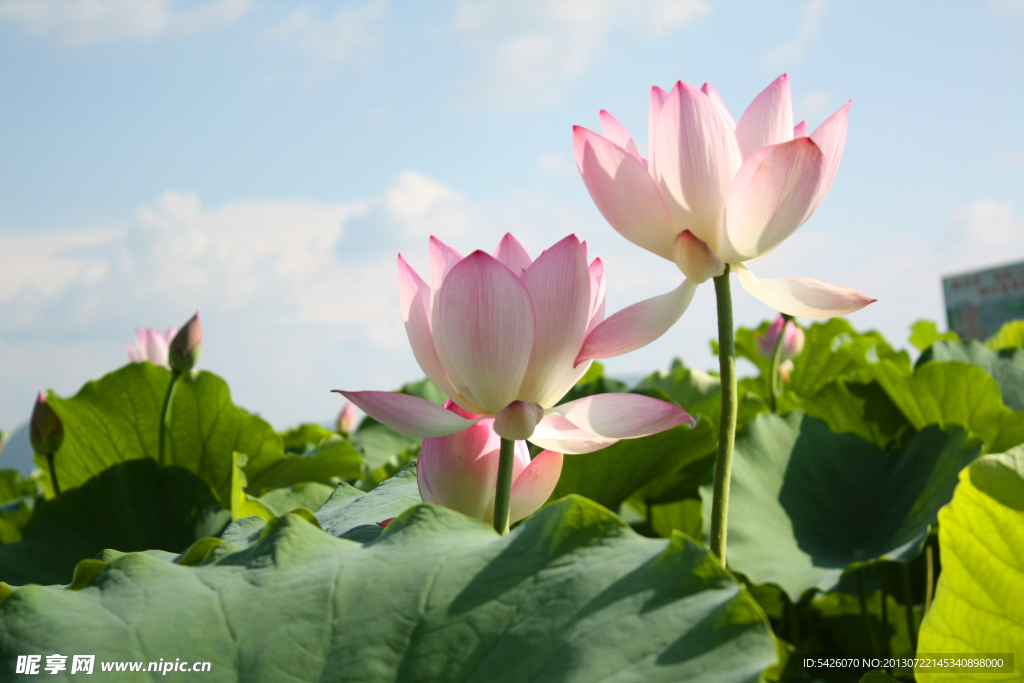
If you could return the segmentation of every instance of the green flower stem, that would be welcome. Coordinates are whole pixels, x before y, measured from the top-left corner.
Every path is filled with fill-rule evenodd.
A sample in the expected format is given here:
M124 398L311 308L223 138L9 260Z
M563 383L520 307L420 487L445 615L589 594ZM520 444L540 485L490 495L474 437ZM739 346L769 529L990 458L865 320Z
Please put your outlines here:
M926 576L924 614L926 615L930 608L933 596L934 586L934 566L933 547L931 543L926 544Z
M171 380L166 395L159 425L158 446L158 463L165 466L165 447L167 427L170 419L172 401L176 386L181 374L180 372L172 370Z
M904 599L905 615L911 647L911 653L915 653L917 649L917 627L913 611L913 594L911 586L910 570L908 563L900 563L899 567L900 571L901 589L904 595Z
M510 502L513 473L515 440L501 438L500 453L494 505L494 528L501 535L507 534L509 530Z
M887 597L885 586L886 565L880 562L877 569L880 586L880 599L881 603L880 608L883 640L882 641L882 655L887 657L890 653L890 639L888 618ZM888 666L885 670L889 671Z
M45 456L47 460L51 483L53 488L54 496L60 495L61 491L58 481L57 474L55 469L54 454L48 452Z
M874 630L872 626L867 606L867 592L865 576L865 568L862 567L857 570L860 608L862 616L872 647L872 652L876 654L880 653L878 644Z
M726 567L726 542L730 484L736 429L738 406L734 330L730 284L730 270L727 264L724 273L714 278L718 315L720 374L721 386L721 411L719 437L714 479L710 535L710 548L719 560L722 567Z
M769 398L770 408L773 413L777 411L777 397L781 391L781 379L779 368L781 364L782 352L784 344L786 328L792 317L786 314L782 314L784 321L782 330L776 342L773 352L770 375L770 387Z

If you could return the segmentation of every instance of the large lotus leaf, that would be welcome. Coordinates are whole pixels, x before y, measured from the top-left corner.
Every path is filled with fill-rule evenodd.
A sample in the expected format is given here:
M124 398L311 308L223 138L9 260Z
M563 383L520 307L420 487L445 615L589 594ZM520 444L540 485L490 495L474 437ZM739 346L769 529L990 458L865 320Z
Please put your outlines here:
M960 482L951 501L939 514L939 538L943 568L937 584L935 599L921 626L918 651L924 653L1014 653L1014 674L964 673L957 678L963 681L1024 681L1024 449L1019 448L1007 453L980 458L960 474ZM948 674L918 673L918 681L948 680Z
M663 488L671 492L679 491L674 500L685 497L688 480L691 496L695 493L696 487L713 464L718 431L708 420L701 420L694 428L683 425L646 437L622 440L611 446L589 454L564 455L561 476L550 499L555 500L571 493L582 495L611 509L615 509L641 487L662 478L670 478ZM659 488L656 493L669 496ZM683 479L686 472L690 473L689 479Z
M758 416L737 436L731 489L727 550L729 565L758 583L777 583L795 600L808 589L831 590L850 566L885 558L907 562L916 556L940 507L950 500L959 470L978 456L983 446L960 427L947 432L935 425L921 431L902 449L885 451L852 434L835 434L822 422L797 411L781 416L765 413ZM701 489L706 534L710 523L711 495L709 482Z
M79 486L113 465L133 459L157 457L159 421L171 375L168 370L148 363L132 363L84 386L73 398L63 399L51 393L48 401L64 423L65 438L54 459L61 488L65 490ZM283 458L282 440L265 421L232 404L227 383L209 372L185 373L177 383L171 412L166 465L179 465L195 473L210 484L224 507L229 507L232 469L232 451L242 452L248 456L247 475L254 480L266 469ZM37 456L37 462L45 471L46 459Z
M986 346L994 350L997 350L1024 346L1024 320L1013 320L1007 322L993 335L985 341Z
M982 438L992 453L1004 451L1024 442L1024 412L1014 412L1003 404L1001 390L995 379L981 368L967 363L938 361L928 362L915 369L912 374L905 372L902 367L889 360L883 360L869 366L869 371L886 392L900 411L917 430L931 424L964 426Z
M114 465L83 484L39 505L18 543L0 546L0 580L15 585L30 583L65 584L70 582L76 565L81 560L94 557L103 550L136 551L156 549L179 553L200 537L219 532L229 520L228 513L222 510L208 484L188 470L175 466L161 467L152 459L137 459Z
M302 454L314 448L326 438L337 433L317 423L305 423L279 433L285 452Z
M1012 410L1017 411L1024 409L1024 347L1009 348L996 351L977 341L972 340L963 343L956 341L938 341L920 356L917 362L918 367L932 361L959 361L969 363L980 367L992 376L1000 386L1003 403Z
M363 419L358 428L351 436L351 441L364 454L370 469L379 468L393 457L419 444L420 440L400 433L380 423L368 415ZM446 400L444 393L429 378L416 382L407 384L400 388L398 392L429 400L441 406Z
M300 454L290 453L271 463L256 474L252 475L252 468L247 466L245 471L249 474L247 492L263 497L270 490L289 487L306 482L314 482L333 485L342 479L359 479L363 474L364 461L359 451L347 440L335 433L326 437L313 449Z
M0 545L14 543L20 539L25 526L31 517L41 490L35 480L21 476L19 472L14 470L0 470Z
M247 518L236 513L234 522L226 528L221 537L225 540L236 542L240 539L252 537L262 530L265 521L276 513L280 514L300 505L314 511L321 527L336 537L365 542L374 540L382 533L382 527L378 523L396 517L405 509L421 502L416 477L416 463L412 462L396 475L386 480L367 493L341 482L324 499L317 502L316 498L322 495L322 489L301 492L305 499L300 501L298 494L289 495L275 490L258 499L247 501L258 505L244 507ZM296 501L301 504L285 508Z
M909 423L878 382L854 382L839 378L827 384L809 397L802 397L792 392L785 392L778 398L779 413L800 410L825 422L833 432L856 434L882 448L887 448L893 440Z
M960 342L959 336L955 331L939 332L938 328L935 322L925 319L921 319L912 324L911 328L912 333L908 341L921 351L925 351L935 343L941 341L945 341Z
M405 511L377 541L364 545L332 537L294 514L275 519L250 547L219 545L194 567L195 551L176 563L141 554L123 555L106 564L80 591L28 586L14 591L0 605L0 666L11 671L19 654L87 651L96 655L96 669L109 660L159 661L180 658L211 662L209 681L390 681L442 683L446 681L536 681L753 682L775 659L775 645L764 616L751 598L703 547L678 534L668 541L641 538L615 516L591 502L574 496L548 507L502 538L487 525L444 508L422 504Z
M831 382L840 377L857 379L861 374L864 365L887 359L897 367L909 372L910 368L909 356L903 351L896 352L879 333L872 331L861 333L856 332L847 320L840 318L834 318L824 323L817 323L805 329L805 344L802 353L794 359L794 369L785 389L804 397L812 395Z

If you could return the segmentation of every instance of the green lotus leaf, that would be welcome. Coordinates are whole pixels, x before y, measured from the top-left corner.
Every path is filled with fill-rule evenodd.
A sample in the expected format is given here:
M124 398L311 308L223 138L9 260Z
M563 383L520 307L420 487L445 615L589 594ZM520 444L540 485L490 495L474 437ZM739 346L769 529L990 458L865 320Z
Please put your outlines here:
M178 553L203 536L218 533L231 518L222 510L208 484L190 471L178 466L160 467L153 459L137 459L114 465L83 484L39 505L18 542L0 546L0 581L13 585L32 583L49 584L68 584L72 579L75 567L80 560L93 558L106 549L129 551L161 550Z
M918 367L931 361L959 361L978 366L993 377L1000 386L1003 403L1012 410L1017 411L1024 409L1024 347L1008 348L996 351L977 341L962 342L954 341L938 341L922 354L916 363Z
M901 366L889 360L884 359L868 367L872 376L884 389L898 409L917 430L933 424L945 426L958 425L967 427L984 441L990 452L1002 452L1024 442L1024 412L1015 412L1004 405L1000 386L992 376L980 367L962 362L940 361L926 362L909 373Z
M1024 320L1014 320L1006 322L994 335L985 341L986 346L994 350L1004 349L1024 346Z
M960 673L957 681L1024 681L1024 518L1024 448L1017 448L1007 453L984 456L963 471L952 500L939 514L939 540L943 569L937 582L935 598L921 626L918 652L944 654L950 653L975 654L1014 653L1014 674ZM949 680L949 674L918 672L917 677L921 682Z
M808 589L831 590L848 568L885 558L907 562L916 556L940 507L950 500L960 469L977 457L984 446L961 427L945 431L936 425L920 431L903 449L884 451L855 435L834 433L821 421L795 411L784 416L762 413L737 435L731 490L727 545L728 565L757 583L776 583L795 601ZM710 481L701 488L705 534L709 530L711 503Z
M243 548L227 543L205 546L186 565L142 554L123 555L102 566L80 591L31 586L13 590L0 604L0 667L12 671L17 655L38 652L89 652L100 662L115 660L158 661L184 657L212 663L204 678L213 681L391 681L442 683L449 681L609 681L753 683L776 658L775 645L764 616L751 598L704 548L679 534L667 541L642 538L615 516L586 499L572 497L547 507L502 538L485 524L441 507L420 504L405 511L378 540L365 545L333 537L291 513L274 520L252 544Z
M911 425L878 382L866 382L848 381L839 377L808 397L802 397L792 392L785 392L778 398L779 413L785 413L798 410L824 421L833 432L855 434L882 448L887 448L899 434Z
M915 322L911 327L912 333L908 341L921 351L925 351L937 342L943 341L960 342L959 336L955 331L939 332L938 328L935 322L926 319L922 319Z
M274 489L290 487L305 482L316 482L332 486L342 479L357 480L363 475L364 462L360 453L350 442L340 435L331 433L313 449L300 454L291 453L269 464L256 474L249 476L249 482L246 490L253 495L262 496ZM251 468L246 467L246 472L251 474Z
M60 398L51 392L47 400L64 423L65 438L54 458L60 485L63 490L79 486L113 465L135 459L157 457L159 421L171 376L169 370L147 363L132 363L96 381L89 382L71 399ZM197 474L210 485L225 508L230 507L232 474L232 451L248 455L247 475L254 480L266 469L283 458L281 439L265 421L233 405L227 383L207 371L183 375L177 383L170 420L166 464L181 466ZM47 466L45 458L37 457L36 462L46 472Z

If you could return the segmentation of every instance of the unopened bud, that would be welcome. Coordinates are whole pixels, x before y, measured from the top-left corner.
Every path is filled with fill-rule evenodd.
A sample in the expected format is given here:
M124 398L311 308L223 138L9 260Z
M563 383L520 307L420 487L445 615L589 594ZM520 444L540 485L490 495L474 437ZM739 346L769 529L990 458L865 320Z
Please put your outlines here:
M186 372L193 368L199 357L202 340L202 331L198 311L176 334L170 344L168 356L171 369L176 372Z
M356 427L356 415L355 406L349 401L344 407L338 417L336 425L336 431L345 434L350 434L354 432Z
M61 420L46 401L46 395L40 391L33 412L30 424L30 440L36 453L46 455L52 455L60 448L64 437L64 430Z
M784 317L780 315L768 328L763 337L755 333L755 340L761 355L767 358L773 358L775 348L780 336L785 328L783 340L781 360L785 361L793 358L800 354L803 348L805 339L803 330L792 321L786 321Z

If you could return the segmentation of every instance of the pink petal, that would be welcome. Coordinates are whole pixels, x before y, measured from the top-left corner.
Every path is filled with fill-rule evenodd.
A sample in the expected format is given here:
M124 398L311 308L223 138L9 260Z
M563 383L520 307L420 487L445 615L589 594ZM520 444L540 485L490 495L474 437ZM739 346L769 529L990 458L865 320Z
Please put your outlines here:
M687 230L679 234L676 238L673 245L673 254L674 260L687 279L698 284L723 274L725 266L719 258L710 250L706 244Z
M736 123L731 113L718 93L710 83L704 83L701 90L704 94L708 96L718 109L725 120L729 123L731 128L735 130Z
M594 452L616 443L620 439L598 436L581 429L564 417L556 413L546 415L536 427L530 442L545 449L549 449L568 454L578 454Z
M523 273L531 264L532 260L527 252L517 240L513 237L511 233L506 233L502 239L494 253L494 257L513 272L517 277L521 277Z
M557 485L563 462L562 453L546 450L536 456L532 461L514 481L511 492L510 509L510 523L514 523L538 510L547 500Z
M146 354L147 350L147 330L136 329L135 334L136 348L139 354L140 360L147 360L148 358Z
M578 365L586 360L609 358L621 355L642 347L663 335L683 314L693 297L698 285L687 279L673 291L634 304L614 314L597 326L589 333L575 361Z
M802 137L808 137L808 127L806 121L800 121L794 128L793 135L794 139Z
M559 402L565 395L586 373L592 363L590 359L573 367L572 365L568 366L554 385L550 393L538 402L543 406L550 406Z
M429 247L431 266L431 289L435 296L439 291L448 273L463 257L457 251L449 247L435 237L430 236Z
M639 159L618 146L584 128L577 126L574 130L574 150L578 168L595 204L610 225L624 237L639 246L667 259L671 259L671 241L677 232L657 186Z
M479 412L493 415L516 399L529 363L536 328L533 303L524 283L496 259L481 251L477 251L458 263L450 270L436 299L432 329L439 358L456 390L479 408Z
M530 402L540 402L548 396L567 369L572 367L586 336L591 306L590 275L583 249L575 236L570 235L543 252L521 278L533 303L536 325L529 364L517 397Z
M810 206L815 199L822 181L825 158L816 144L809 138L800 138L786 143L763 148L747 159L737 174L729 194L726 216L726 240L717 252L720 258L727 263L735 263L759 257L771 251L789 236L807 219Z
M774 145L792 140L794 135L794 128L790 85L787 73L783 74L762 91L748 107L736 125L735 132L744 160L766 146Z
M624 438L634 438L654 434L687 422L692 426L697 423L684 409L673 403L638 394L626 393L606 393L589 396L554 407L552 411L558 413L583 430L602 437L619 439Z
M405 260L399 254L398 261L400 302L404 324L416 360L423 371L449 397L458 396L442 366L437 354L430 326L430 313L431 289Z
M595 258L589 267L591 303L590 308L590 314L587 332L589 333L598 324L604 320L605 312L606 285L605 283L603 263L599 258Z
M661 110L668 97L668 93L658 86L653 86L651 92L649 112L649 117L648 140L649 145L648 156L648 163L652 175L656 177L654 170L654 162L656 143L655 136L657 125Z
M608 112L603 109L600 113L601 128L603 137L625 150L630 154L642 161L641 157L635 143L626 129Z
M851 102L849 101L818 127L810 136L822 151L826 159L823 179L815 199L808 213L808 219L822 203L830 188L838 168L844 149L847 131L849 111Z
M177 333L177 329L174 327L169 327L166 331L163 336L164 341L169 345L171 341Z
M367 414L383 424L404 434L421 438L445 436L464 430L478 422L479 418L471 420L461 417L455 413L424 399L396 392L368 391L356 392L333 390L344 396Z
M735 268L743 287L756 298L776 310L795 316L814 318L830 318L848 314L863 308L876 300L850 288L832 285L821 281L805 278L761 279L754 276L745 266L736 264Z
M677 233L688 229L717 253L721 239L725 205L732 179L741 165L742 160L736 138L729 124L709 97L689 84L679 82L669 95L662 108L656 127L655 176Z
M441 505L478 519L485 519L488 510L493 504L500 451L500 438L491 428L492 419L485 419L462 431L448 436L424 439L417 464L417 482L421 497L426 502Z
M126 344L126 349L128 358L130 362L138 362L142 361L140 353L133 347L130 344Z
M530 403L520 400L515 400L499 412L494 419L494 431L503 438L514 440L526 440L532 435L537 423L544 417L544 410L538 403Z

